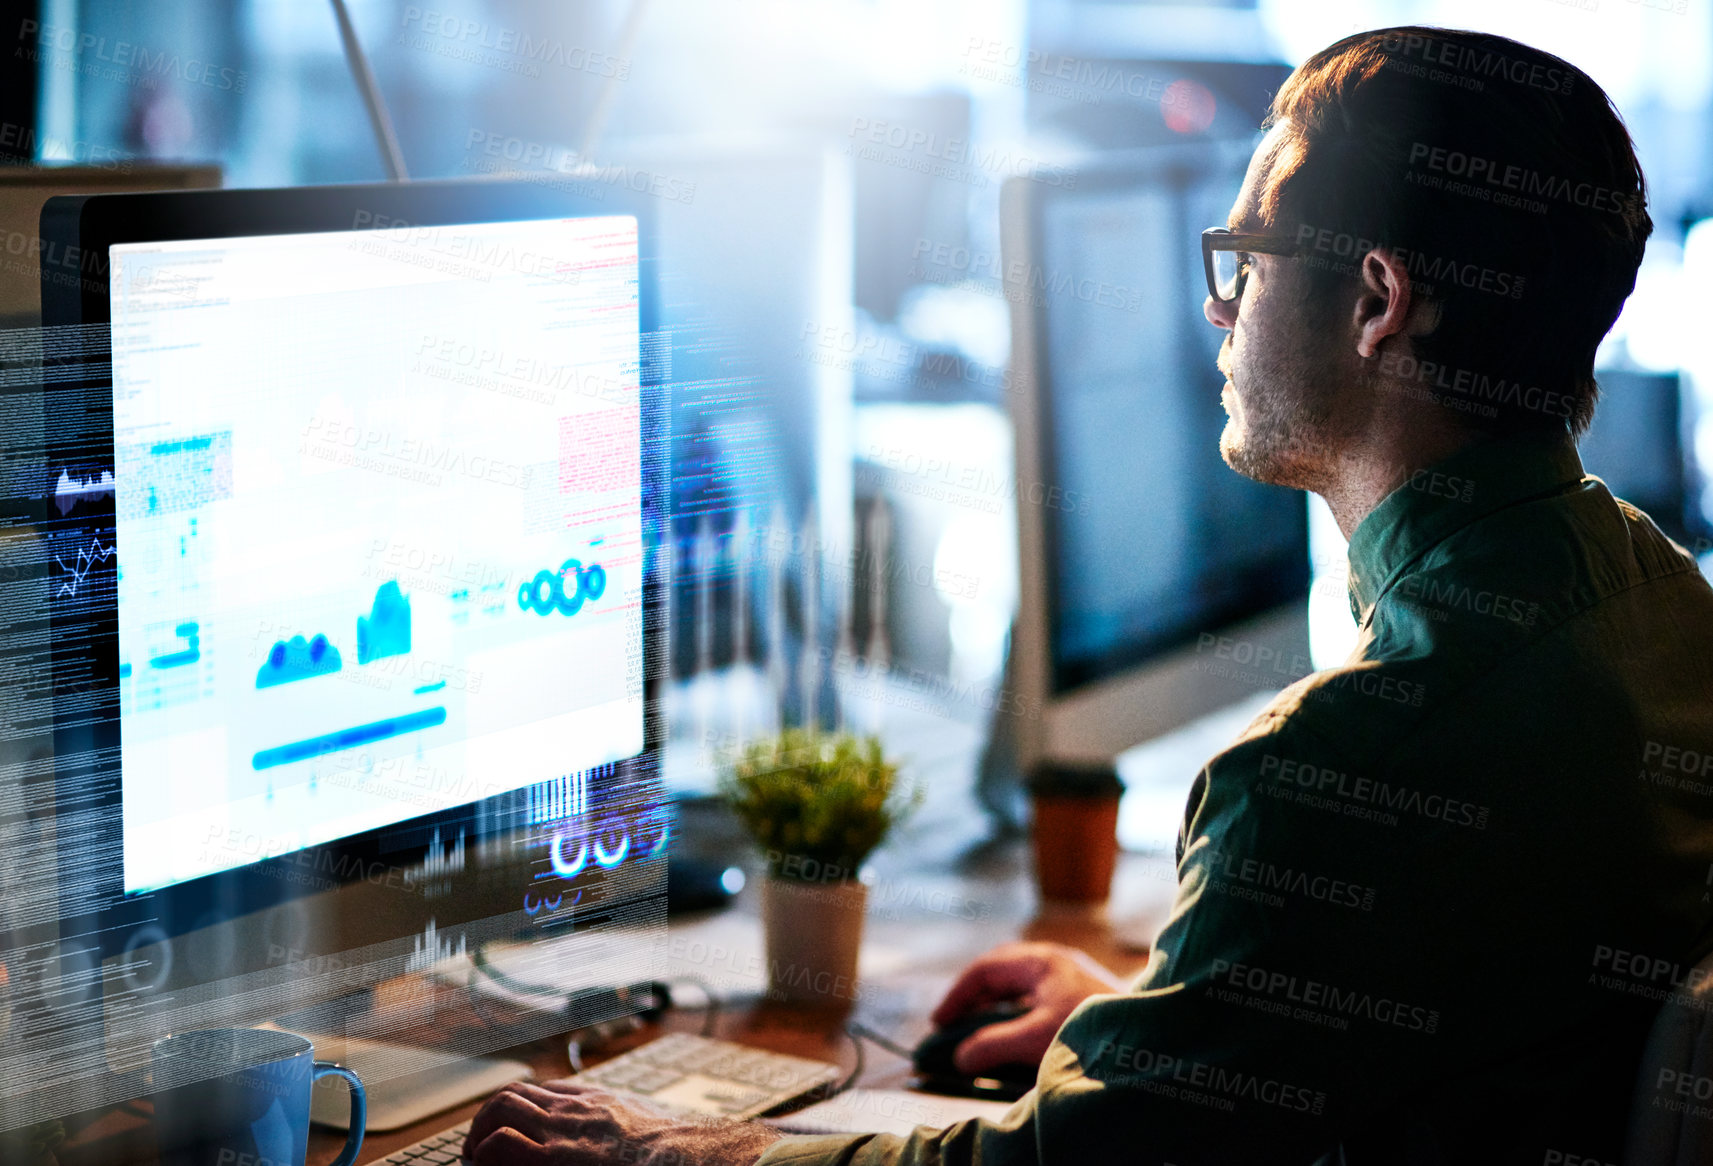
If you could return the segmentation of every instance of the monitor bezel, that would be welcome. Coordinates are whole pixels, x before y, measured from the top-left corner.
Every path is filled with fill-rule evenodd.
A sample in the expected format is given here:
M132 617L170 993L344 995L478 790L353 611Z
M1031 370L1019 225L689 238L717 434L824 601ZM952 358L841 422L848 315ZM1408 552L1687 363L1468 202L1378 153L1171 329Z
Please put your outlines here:
M663 734L659 673L664 664L664 558L657 552L667 525L669 428L659 348L658 262L653 208L646 198L616 187L596 198L532 181L483 178L434 182L58 197L43 206L41 225L43 259L43 327L80 326L102 338L111 324L109 248L122 244L625 215L638 222L642 420L644 745L637 757L616 763L625 783L657 782ZM49 600L50 626L54 632L55 782L62 887L79 886L88 909L61 902L62 934L78 935L98 960L118 956L146 930L152 939L173 940L211 918L245 916L400 868L437 827L447 839L461 826L474 843L479 807L513 795L468 803L146 892L124 893L121 864L91 879L89 854L120 854L116 833L120 807L117 612L110 592L90 643L61 633L90 622ZM111 384L110 368L98 376L44 383L44 414L71 395ZM87 514L86 530L114 529L110 503ZM65 464L72 452L50 435L48 465ZM113 464L111 415L107 415L104 447L93 452ZM67 715L93 702L91 725L72 725ZM306 855L317 879L294 878L292 867L306 865ZM65 676L83 679L83 686L59 683Z

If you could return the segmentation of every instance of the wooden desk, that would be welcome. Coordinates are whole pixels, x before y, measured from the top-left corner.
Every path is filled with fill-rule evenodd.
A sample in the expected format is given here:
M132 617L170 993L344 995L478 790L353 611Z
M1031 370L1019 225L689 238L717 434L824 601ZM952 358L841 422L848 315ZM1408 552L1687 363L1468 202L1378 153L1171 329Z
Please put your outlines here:
M1030 878L1025 844L1015 840L936 866L877 864L878 880L871 892L862 963L863 989L854 1016L909 1047L929 1031L927 1015L956 974L971 958L1000 943L1022 938L1065 942L1084 949L1111 969L1127 976L1140 970L1146 955L1120 941L1110 920L1118 921L1125 933L1154 932L1165 920L1173 889L1171 862L1163 858L1122 855L1111 904L1105 910L1039 909ZM763 943L754 884L731 909L669 927L674 974L693 975L711 984L723 997L714 1035L760 1048L852 1066L854 1053L842 1030L847 1016L768 1003L746 975ZM61 1166L103 1166L154 1161L146 1100L117 1110L78 1132L59 1152ZM474 1102L395 1133L368 1135L359 1163L371 1162L472 1116L480 1105ZM504 1054L528 1062L543 1081L570 1073L564 1038L553 1037L510 1048ZM700 1031L702 1016L687 1010L585 1055L591 1064L667 1031ZM900 1088L908 1077L907 1062L868 1043L863 1086ZM313 1166L331 1162L344 1142L342 1134L313 1127L308 1162ZM455 1017L436 1019L442 1035L456 1030Z

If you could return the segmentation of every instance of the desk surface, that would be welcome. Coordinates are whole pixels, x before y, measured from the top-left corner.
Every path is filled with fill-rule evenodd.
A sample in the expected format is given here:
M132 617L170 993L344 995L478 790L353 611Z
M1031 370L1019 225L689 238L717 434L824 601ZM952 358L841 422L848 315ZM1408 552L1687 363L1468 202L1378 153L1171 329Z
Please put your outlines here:
M984 950L1019 937L1075 944L1120 974L1139 972L1146 954L1122 942L1119 935L1152 934L1164 923L1173 892L1173 868L1164 857L1122 855L1111 902L1105 909L1040 908L1031 884L1025 843L1015 840L985 848L939 867L884 870L871 893L862 960L863 992L853 1016L909 1047L928 1031L927 1015L961 967ZM718 949L733 968L750 967L762 944L758 905L752 889L728 910L670 926L670 939L683 973L713 982L722 997L714 1035L762 1048L851 1066L854 1054L842 1032L846 1016L770 1003L739 974L722 975L719 967L696 967L693 956ZM79 1132L59 1151L61 1166L91 1166L154 1161L146 1100L115 1111ZM358 1162L367 1163L472 1116L479 1104L472 1103L395 1133L369 1135ZM540 1080L569 1074L564 1038L555 1036L503 1051L531 1065ZM588 1053L591 1064L666 1031L701 1029L701 1013L686 1010ZM870 1044L861 1085L900 1088L908 1076L907 1062ZM343 1143L343 1134L314 1128L311 1135L309 1166L330 1163ZM456 1017L439 1017L436 1026L456 1028Z

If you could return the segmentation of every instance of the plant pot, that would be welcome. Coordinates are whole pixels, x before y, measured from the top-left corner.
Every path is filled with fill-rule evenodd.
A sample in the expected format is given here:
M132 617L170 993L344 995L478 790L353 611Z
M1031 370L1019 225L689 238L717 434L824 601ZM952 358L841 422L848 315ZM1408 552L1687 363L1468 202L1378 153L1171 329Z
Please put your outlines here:
M865 916L868 886L856 879L817 884L768 876L762 882L762 907L769 999L830 1008L848 1008L857 996L857 971Z
M1119 804L1118 796L1105 794L1036 792L1033 796L1034 817L1033 834L1037 882L1043 899L1065 902L1100 903L1108 899L1118 850L1116 832Z

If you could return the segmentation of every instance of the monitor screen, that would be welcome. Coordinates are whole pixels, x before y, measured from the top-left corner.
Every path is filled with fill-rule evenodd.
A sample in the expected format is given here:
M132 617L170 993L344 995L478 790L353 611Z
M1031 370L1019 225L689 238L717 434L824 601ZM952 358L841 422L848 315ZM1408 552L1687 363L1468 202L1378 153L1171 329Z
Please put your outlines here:
M112 488L116 547L89 546L79 557L119 556L117 601L124 892L154 890L634 756L644 749L643 589L637 221L613 216L119 244L110 248L114 479L59 482L63 494ZM74 563L60 587L78 586Z
M1169 181L1156 172L1104 174L1074 190L1048 191L1040 202L1038 271L1031 289L1042 319L1044 460L1064 501L1045 507L1053 692L1063 692L1110 677L1195 637L1302 596L1308 583L1306 514L1301 493L1246 480L1224 464L1218 447L1224 419L1215 360L1222 334L1204 319L1198 231L1225 218L1236 183Z
M1697 470L1693 440L1686 437L1679 375L1602 368L1597 374L1600 393L1592 424L1579 440L1579 452L1586 472L1601 477L1614 495L1643 509L1672 537L1692 542L1704 530L1689 506Z

